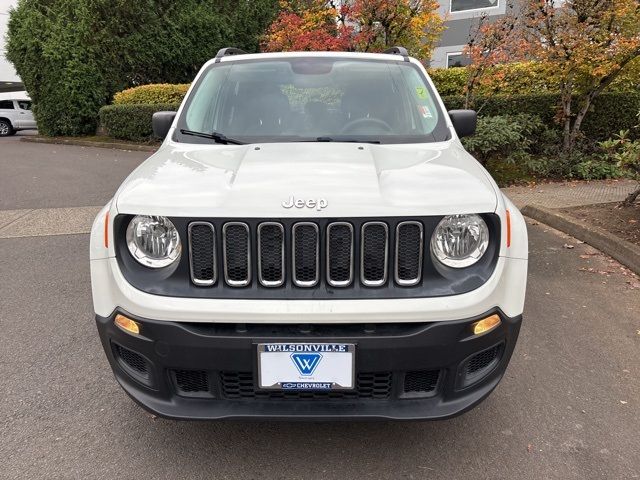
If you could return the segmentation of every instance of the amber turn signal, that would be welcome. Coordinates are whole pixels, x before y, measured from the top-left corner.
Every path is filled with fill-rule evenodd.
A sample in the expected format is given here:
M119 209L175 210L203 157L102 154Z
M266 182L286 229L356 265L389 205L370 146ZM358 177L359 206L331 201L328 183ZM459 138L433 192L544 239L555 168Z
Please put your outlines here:
M474 323L471 326L474 335L477 335L485 333L495 328L501 324L501 318L496 314L492 315Z
M114 322L117 326L126 331L132 334L136 335L140 333L140 324L131 319L128 318L120 314L116 315Z

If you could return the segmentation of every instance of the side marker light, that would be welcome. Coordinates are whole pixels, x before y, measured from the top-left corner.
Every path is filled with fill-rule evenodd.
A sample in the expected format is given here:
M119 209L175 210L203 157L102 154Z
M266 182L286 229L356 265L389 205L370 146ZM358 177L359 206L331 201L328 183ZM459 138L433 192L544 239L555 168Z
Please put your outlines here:
M118 313L115 318L114 323L119 327L129 333L136 335L140 333L140 324Z
M496 314L492 315L474 323L471 326L474 335L479 335L487 332L495 328L501 324L501 318Z

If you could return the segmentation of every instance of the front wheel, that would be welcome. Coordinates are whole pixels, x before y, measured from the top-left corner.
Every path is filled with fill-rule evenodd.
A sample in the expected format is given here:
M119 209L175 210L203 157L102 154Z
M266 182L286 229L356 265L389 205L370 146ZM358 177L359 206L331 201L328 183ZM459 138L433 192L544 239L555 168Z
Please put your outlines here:
M7 136L9 136L15 134L15 130L13 129L11 123L8 121L4 119L0 120L0 137Z

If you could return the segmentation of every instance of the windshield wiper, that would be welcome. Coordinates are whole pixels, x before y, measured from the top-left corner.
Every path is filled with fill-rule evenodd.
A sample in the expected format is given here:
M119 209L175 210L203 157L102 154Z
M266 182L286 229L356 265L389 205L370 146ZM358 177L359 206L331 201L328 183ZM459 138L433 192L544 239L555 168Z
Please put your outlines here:
M244 142L227 137L223 134L214 132L210 133L200 132L183 129L181 129L180 132L185 135L190 135L213 140L217 143L226 144L232 144L241 145L246 143Z
M326 136L322 136L315 139L316 142L335 142L358 143L362 143L379 144L382 143L378 140L365 140L354 138L335 138Z

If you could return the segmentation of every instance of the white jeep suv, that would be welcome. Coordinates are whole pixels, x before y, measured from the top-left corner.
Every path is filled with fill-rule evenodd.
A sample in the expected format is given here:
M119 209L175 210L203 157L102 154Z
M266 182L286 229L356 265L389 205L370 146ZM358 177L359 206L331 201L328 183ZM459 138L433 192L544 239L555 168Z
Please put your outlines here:
M447 111L422 65L398 46L385 54L319 52L248 54L232 48L222 49L198 74L178 111L154 114L154 132L165 139L162 147L127 178L93 223L90 252L93 299L100 339L118 382L137 403L159 415L175 418L208 419L243 417L338 419L355 417L405 419L445 418L464 412L484 399L502 378L517 340L525 295L528 248L524 219L480 164L462 148L459 137L474 133L475 111Z
M37 128L36 122L31 109L31 101L26 99L5 99L0 99L0 137L13 135L20 130L33 129Z

